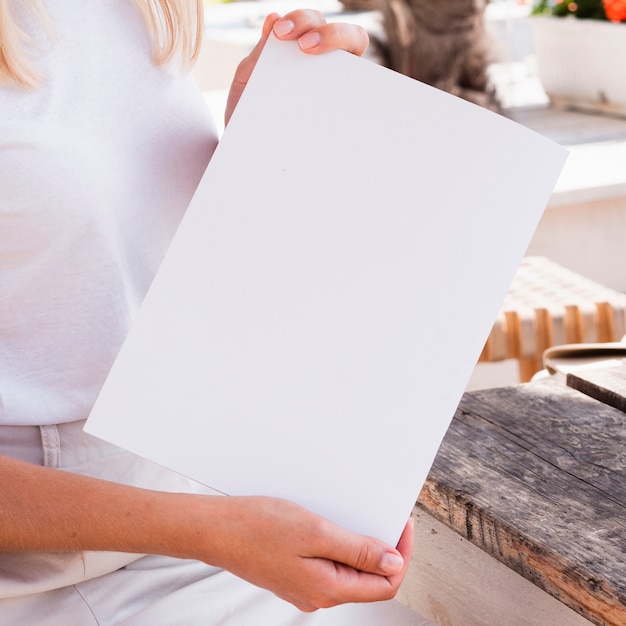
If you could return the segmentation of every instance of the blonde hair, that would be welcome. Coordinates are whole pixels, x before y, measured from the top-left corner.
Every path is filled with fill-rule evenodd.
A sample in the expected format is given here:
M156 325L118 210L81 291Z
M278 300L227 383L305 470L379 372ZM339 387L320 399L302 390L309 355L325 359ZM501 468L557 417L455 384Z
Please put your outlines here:
M144 17L153 40L153 61L159 65L165 65L175 58L179 59L183 67L189 67L198 56L202 39L203 19L203 0L128 0L134 2ZM13 81L24 87L35 87L39 78L32 61L27 54L28 35L21 27L12 7L12 0L0 0L0 84ZM46 25L51 25L40 0L22 0L23 4Z

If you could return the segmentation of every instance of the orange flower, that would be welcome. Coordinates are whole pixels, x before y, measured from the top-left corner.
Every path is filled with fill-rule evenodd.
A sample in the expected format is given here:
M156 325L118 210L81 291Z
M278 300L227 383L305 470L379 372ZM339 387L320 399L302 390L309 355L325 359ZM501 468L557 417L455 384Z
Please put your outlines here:
M617 22L626 21L626 0L603 0L605 10L607 17L610 21Z

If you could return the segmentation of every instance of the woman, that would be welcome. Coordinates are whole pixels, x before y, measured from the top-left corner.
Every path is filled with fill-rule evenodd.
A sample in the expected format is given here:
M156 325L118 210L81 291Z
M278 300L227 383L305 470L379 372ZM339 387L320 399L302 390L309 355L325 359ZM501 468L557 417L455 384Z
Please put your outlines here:
M216 133L198 89L186 71L197 55L201 32L201 0L113 0L72 3L61 0L0 0L0 393L0 624L248 624L308 623L308 617L259 588L266 589L305 612L350 602L369 602L393 597L407 570L412 533L408 526L397 549L343 530L292 503L269 498L227 498L204 492L199 486L83 433L81 427L216 144ZM305 52L315 54L339 48L361 55L367 46L367 34L355 25L327 24L317 11L300 10L266 18L259 44L238 67L228 99L226 121L230 117L269 34L297 41ZM339 623L365 623L358 608L347 609Z

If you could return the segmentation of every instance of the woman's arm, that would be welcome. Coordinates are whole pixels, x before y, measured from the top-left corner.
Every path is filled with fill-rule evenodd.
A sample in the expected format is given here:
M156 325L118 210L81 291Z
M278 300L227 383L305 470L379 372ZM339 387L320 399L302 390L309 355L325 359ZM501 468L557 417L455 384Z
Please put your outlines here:
M275 13L268 15L264 23L260 40L250 54L238 66L229 94L225 114L225 120L227 124L245 87L268 37L272 31L278 39L287 40L297 40L302 50L310 54L320 54L333 50L342 49L360 56L365 52L369 44L369 38L365 30L357 25L345 23L326 23L325 19L320 12L312 10L296 10L281 17Z
M412 548L412 529L409 523L396 550L375 539L356 535L290 502L267 497L227 497L158 492L127 486L47 468L0 456L0 473L2 480L0 491L0 552L33 551L100 550L162 555L198 559L226 569L256 585L267 589L305 611L350 602L364 602L388 599L395 595L406 572Z

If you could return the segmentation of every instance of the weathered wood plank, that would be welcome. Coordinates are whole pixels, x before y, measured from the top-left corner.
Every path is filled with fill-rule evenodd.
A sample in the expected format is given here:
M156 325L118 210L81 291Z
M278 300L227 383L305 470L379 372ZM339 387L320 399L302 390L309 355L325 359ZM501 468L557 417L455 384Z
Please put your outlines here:
M595 624L626 625L626 418L626 414L564 386L548 382L465 394L418 501L428 512Z
M591 369L569 373L566 379L568 386L581 392L604 403L626 412L626 365L612 367Z
M415 547L407 576L398 594L398 600L425 617L442 626L591 626L591 622L470 542L417 506L413 513L415 533Z

